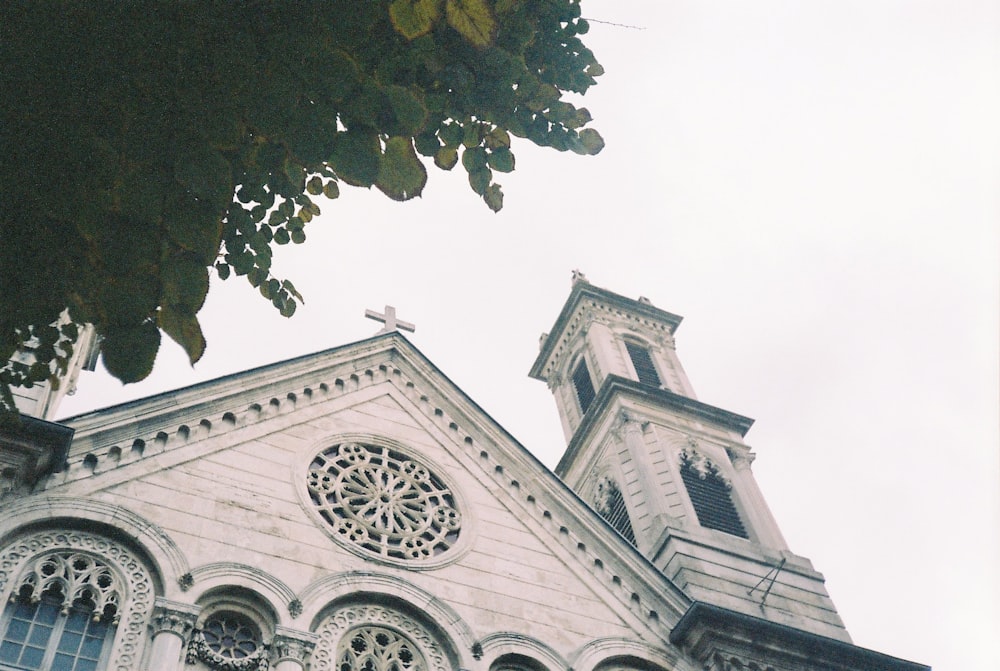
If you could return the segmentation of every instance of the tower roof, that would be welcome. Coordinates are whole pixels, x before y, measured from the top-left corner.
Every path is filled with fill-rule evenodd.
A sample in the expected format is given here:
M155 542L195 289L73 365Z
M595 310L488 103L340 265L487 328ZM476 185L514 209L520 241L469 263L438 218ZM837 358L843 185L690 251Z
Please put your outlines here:
M579 310L589 304L593 306L624 313L655 323L672 335L684 318L653 306L647 298L632 299L590 284L587 280L576 278L570 294L550 332L543 337L539 353L529 373L530 377L544 381L548 378L550 364L558 357L563 340L575 330L574 318Z

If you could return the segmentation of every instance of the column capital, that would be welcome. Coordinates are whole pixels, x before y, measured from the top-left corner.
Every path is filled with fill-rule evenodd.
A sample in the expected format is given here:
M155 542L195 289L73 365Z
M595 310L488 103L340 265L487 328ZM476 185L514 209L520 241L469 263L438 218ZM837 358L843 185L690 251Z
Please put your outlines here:
M162 597L156 597L153 613L150 622L153 638L164 632L171 632L185 641L194 627L202 607L168 600Z
M292 661L297 663L303 669L307 660L314 648L319 638L317 634L289 628L277 625L270 647L272 654L272 664L277 666L284 661Z

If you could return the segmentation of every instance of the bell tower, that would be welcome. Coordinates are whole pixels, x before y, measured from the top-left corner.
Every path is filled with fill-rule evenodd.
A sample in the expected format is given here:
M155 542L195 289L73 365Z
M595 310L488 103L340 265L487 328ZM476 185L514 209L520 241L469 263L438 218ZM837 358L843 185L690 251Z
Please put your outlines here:
M555 472L629 542L694 600L844 641L850 639L824 587L823 578L806 559L791 553L756 483L750 466L755 456L743 439L754 420L699 401L676 353L674 336L683 318L653 306L647 298L630 299L590 284L582 273L574 272L572 291L550 332L542 336L539 353L529 376L546 382L554 395L568 444Z

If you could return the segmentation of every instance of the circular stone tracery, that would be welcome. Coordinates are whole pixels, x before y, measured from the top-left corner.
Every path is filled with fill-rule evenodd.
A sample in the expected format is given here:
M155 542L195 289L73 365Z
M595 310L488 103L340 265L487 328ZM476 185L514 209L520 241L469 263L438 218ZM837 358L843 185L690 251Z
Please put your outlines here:
M307 486L310 497L320 514L341 538L382 557L409 560L431 558L444 552L456 543L461 525L461 517L452 494L443 482L422 465L397 451L386 447L343 442L320 453L309 466Z

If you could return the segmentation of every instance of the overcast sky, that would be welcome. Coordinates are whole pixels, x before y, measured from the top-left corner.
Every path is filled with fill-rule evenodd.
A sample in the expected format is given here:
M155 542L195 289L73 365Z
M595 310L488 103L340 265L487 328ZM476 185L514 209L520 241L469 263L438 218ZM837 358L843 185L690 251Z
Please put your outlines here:
M995 3L968 1L803 0L739 2L586 0L583 15L620 25L593 24L587 39L607 73L584 99L608 145L597 158L560 154L516 141L517 171L501 179L506 197L503 213L494 216L468 188L463 173L432 172L423 199L399 205L374 192L348 189L306 228L307 244L278 250L275 266L304 292L307 302L291 320L281 318L241 279L214 283L202 317L209 346L193 372L175 346L167 346L150 380L125 388L102 373L83 374L78 393L63 404L64 416L367 337L380 327L361 315L390 303L418 330L408 338L550 468L565 445L549 390L527 376L542 332L549 330L569 292L571 269L581 268L593 283L686 317L677 334L678 351L701 401L758 419L746 439L758 455L754 473L793 551L814 561L857 644L950 671L1000 669L1000 518L998 386L1000 120L998 13Z

